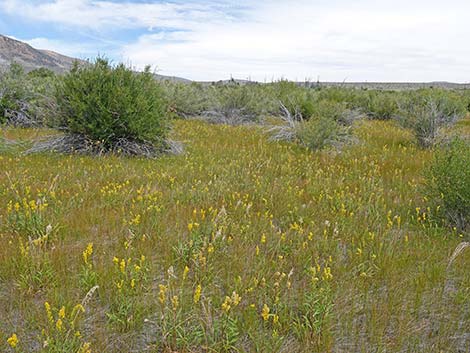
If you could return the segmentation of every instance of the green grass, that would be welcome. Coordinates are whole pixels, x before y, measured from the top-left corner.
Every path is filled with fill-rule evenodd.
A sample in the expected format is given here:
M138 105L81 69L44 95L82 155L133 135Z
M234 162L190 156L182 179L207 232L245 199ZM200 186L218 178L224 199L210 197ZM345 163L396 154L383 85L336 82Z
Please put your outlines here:
M23 144L0 150L0 318L0 351L13 352L6 339L16 332L19 342L15 349L22 352L40 351L44 340L49 342L42 352L58 352L63 349L86 352L88 341L93 352L218 352L222 351L259 352L453 352L470 350L470 295L469 254L463 254L447 269L448 260L461 239L457 232L441 227L429 217L429 204L420 193L423 172L434 152L417 148L410 133L389 122L369 121L358 123L353 129L358 142L337 150L311 152L292 144L272 143L257 127L231 127L192 121L177 121L172 138L185 142L186 154L153 160L115 157L87 157L52 154L22 155ZM8 129L1 132L5 138L25 141L46 131ZM72 327L71 311L95 284L99 286ZM60 307L66 308L61 331L57 327ZM52 321L48 317L43 303L52 305ZM93 243L93 253L82 256L89 243Z

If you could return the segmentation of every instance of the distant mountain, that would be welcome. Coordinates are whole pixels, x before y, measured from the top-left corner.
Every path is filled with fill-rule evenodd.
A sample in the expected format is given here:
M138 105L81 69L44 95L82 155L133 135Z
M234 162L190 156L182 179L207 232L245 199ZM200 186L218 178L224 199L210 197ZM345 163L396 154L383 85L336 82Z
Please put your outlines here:
M84 61L63 55L52 51L46 50L36 49L25 43L0 34L0 68L9 66L11 62L16 62L22 65L27 72L39 68L46 68L58 73L62 73L70 70L74 61L84 62ZM155 78L158 80L167 80L177 82L191 83L190 80L178 77L155 74Z
M173 76L167 76L158 74L154 74L155 79L161 81L166 81L182 83L190 83L194 81L191 81L191 80L179 77Z
M58 73L64 72L70 69L73 63L76 59L53 52L54 51L36 49L25 43L2 35L0 35L0 67L8 67L12 61L16 62L22 65L27 72L39 68L46 68Z

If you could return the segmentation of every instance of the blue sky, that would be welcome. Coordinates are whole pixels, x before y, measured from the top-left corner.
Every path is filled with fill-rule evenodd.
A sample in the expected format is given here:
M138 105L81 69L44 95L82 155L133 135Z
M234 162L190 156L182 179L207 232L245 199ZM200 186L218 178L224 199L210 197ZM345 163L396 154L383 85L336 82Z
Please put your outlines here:
M470 28L466 25L470 7L470 2L462 0L401 0L389 1L367 0L264 0L251 1L207 0L201 1L105 0L0 0L0 33L25 41L37 48L53 50L64 54L81 58L92 58L102 54L116 61L123 61L140 69L149 63L161 74L174 75L200 80L216 80L230 77L249 78L261 81L283 78L300 80L347 81L443 81L470 82L470 47L467 43L470 36Z

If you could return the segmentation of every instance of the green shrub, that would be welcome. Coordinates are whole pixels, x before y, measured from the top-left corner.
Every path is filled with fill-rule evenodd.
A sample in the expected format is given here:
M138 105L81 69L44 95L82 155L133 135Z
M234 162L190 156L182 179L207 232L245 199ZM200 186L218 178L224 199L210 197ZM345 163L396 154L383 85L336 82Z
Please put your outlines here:
M318 93L318 98L321 100L327 100L332 102L341 103L347 103L349 108L357 108L356 103L359 99L367 94L367 92L358 90L339 87L331 87L329 88L321 88Z
M361 108L363 112L373 119L386 120L393 118L398 112L397 97L400 93L392 92L370 91L365 91L363 95Z
M469 227L470 219L470 144L462 139L454 139L450 144L437 151L431 166L428 171L427 176L427 192L429 196L445 214L449 222L461 230Z
M320 100L314 102L311 113L310 118L314 118L323 117L342 124L347 125L350 123L347 116L349 112L349 109L347 109L347 103L343 102L338 102L326 100Z
M313 117L307 121L302 121L297 127L297 138L301 144L313 150L321 149L325 147L333 144L338 141L347 134L347 129L339 124L338 122L326 116L316 116L318 117Z
M34 79L37 78L44 79L53 78L55 77L55 73L51 70L46 68L38 68L28 72L27 77L30 78Z
M291 115L301 115L303 119L308 119L313 115L315 107L315 91L309 88L301 87L296 83L284 80L271 84L271 96L275 103L276 109L275 113L279 113L279 102L281 102L284 107L288 109Z
M57 86L55 94L57 102L58 115L53 125L70 133L80 135L93 142L99 144L103 150L113 150L117 143L123 139L135 142L150 143L159 148L163 148L165 144L165 139L168 129L167 108L162 87L156 81L148 67L143 73L136 73L122 64L112 67L107 60L99 58L93 64L80 66L75 64L71 71L64 76Z

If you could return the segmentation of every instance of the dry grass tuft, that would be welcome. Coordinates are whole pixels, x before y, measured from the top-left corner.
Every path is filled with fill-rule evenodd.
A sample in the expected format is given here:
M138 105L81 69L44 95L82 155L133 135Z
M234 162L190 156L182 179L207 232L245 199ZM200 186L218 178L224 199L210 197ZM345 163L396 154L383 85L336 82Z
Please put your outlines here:
M456 247L452 255L449 260L447 267L447 269L449 269L455 260L465 249L470 248L470 242L462 242Z
M139 142L124 138L117 139L112 148L106 148L98 142L94 142L82 135L74 134L64 134L66 135L55 136L44 138L38 141L29 149L24 154L30 154L44 152L54 152L67 154L95 155L100 156L105 155L140 156L148 158L155 158L165 154L169 154L178 155L183 153L184 149L182 144L176 141L170 140L166 141L164 149L157 149L152 143Z

